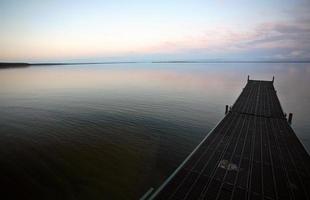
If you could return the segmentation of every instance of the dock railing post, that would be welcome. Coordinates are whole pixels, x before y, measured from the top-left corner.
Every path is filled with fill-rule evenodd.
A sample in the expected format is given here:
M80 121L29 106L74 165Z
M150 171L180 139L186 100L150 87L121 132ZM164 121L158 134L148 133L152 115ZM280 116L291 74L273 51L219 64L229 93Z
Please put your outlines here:
M250 76L248 74L247 81L248 83L249 81Z
M288 119L288 123L291 124L292 123L292 119L293 115L292 113L289 113Z
M228 107L230 106L226 105L225 112L226 115L228 112Z

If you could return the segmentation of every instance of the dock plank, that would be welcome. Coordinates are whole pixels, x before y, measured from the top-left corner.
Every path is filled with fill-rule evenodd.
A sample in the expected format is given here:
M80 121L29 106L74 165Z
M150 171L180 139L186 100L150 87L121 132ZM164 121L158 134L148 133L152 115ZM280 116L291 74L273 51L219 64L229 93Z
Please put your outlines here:
M249 80L231 109L222 120L183 164L179 167L177 171L166 180L163 184L149 199L228 199L310 199L310 157L299 140L291 127L288 123L284 114L275 90L272 81Z

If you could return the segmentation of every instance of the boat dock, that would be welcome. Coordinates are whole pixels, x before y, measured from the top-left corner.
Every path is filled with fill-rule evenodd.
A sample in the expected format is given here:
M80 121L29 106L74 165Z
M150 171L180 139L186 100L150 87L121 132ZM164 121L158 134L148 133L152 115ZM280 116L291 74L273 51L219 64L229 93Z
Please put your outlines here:
M273 85L274 80L270 81L252 80L247 79L247 84L232 107L226 106L226 112L225 116L218 124L203 140L175 171L171 174L161 186L151 194L148 199L181 200L203 199L218 200L226 200L234 199L238 200L249 199L264 199L268 200L279 199L310 199L310 157L302 144L297 137L290 125L292 118L292 113L288 116L284 113Z

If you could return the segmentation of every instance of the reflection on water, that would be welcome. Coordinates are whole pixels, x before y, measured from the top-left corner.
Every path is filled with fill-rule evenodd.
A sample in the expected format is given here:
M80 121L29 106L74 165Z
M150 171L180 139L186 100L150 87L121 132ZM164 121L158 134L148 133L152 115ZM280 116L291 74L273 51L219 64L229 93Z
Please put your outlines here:
M275 75L275 84L280 100L285 111L294 113L293 126L298 136L309 151L310 147L310 120L307 115L310 105L310 95L307 88L310 83L310 64L120 64L114 65L46 66L21 69L8 69L0 70L0 136L0 190L2 194L25 199L79 199L135 199L142 195L149 187L155 187L172 172L175 167L183 160L213 126L223 117L225 105L232 104L240 93L248 74L257 79L270 79Z

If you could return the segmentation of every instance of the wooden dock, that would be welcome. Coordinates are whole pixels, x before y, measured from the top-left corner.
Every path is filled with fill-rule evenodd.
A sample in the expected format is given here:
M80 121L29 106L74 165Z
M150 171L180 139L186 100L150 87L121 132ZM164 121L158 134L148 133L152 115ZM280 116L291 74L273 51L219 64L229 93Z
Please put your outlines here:
M223 119L204 139L196 148L164 183L151 195L149 199L169 199L173 200L180 199L208 199L212 200L219 199L234 199L238 200L249 199L310 199L310 157L309 155L293 131L284 114L273 85L273 81L248 80L246 86L234 104L229 110Z

